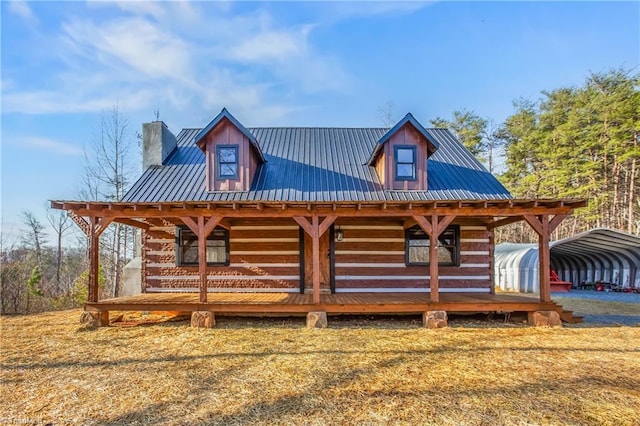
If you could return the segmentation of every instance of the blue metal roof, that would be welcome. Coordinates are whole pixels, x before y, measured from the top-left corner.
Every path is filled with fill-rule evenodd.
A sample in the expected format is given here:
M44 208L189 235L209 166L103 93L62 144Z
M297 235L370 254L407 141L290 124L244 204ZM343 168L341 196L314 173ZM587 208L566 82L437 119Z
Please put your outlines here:
M428 191L385 190L381 185L375 170L368 162L378 143L390 130L382 128L245 128L252 136L266 160L259 168L249 191L209 192L205 190L205 156L194 142L205 133L206 129L184 129L177 135L178 143L176 150L167 158L162 166L150 166L124 197L124 202L204 201L285 201L289 202L392 201L471 200L511 199L511 195L450 132L444 129L424 129L439 148L427 161L428 175Z

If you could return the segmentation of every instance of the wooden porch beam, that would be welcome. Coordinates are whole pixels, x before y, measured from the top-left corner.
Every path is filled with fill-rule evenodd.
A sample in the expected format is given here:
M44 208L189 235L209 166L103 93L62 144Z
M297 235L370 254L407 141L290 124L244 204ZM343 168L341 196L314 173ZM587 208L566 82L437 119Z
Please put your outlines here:
M457 216L452 215L447 215L449 216L445 216L441 219L439 219L439 221L437 229L437 237L439 237L444 231L451 223L456 217Z
M405 230L417 225L417 221L415 219L412 218L404 220L403 225L403 227Z
M89 236L91 231L89 222L75 212L71 210L70 209L67 213L67 214L86 236Z
M98 219L96 231L98 236L100 236L114 220L114 218L108 217L103 217Z
M337 215L333 215L329 216L326 216L323 221L319 224L319 236L322 236L329 228L335 221L337 219Z
M205 239L207 238L219 223L222 219L222 216L216 215L211 217L206 220L205 221L203 216L204 224L204 228L203 234Z
M193 218L184 216L186 217L179 217L182 221L194 234L198 235L199 233L199 226Z
M311 236L313 235L313 231L311 223L304 217L300 216L293 216L294 221L296 221L299 225L299 226L303 228L307 234Z
M434 233L433 232L432 223L431 223L423 216L417 215L413 215L412 218L419 226L422 230L430 236Z
M507 225L518 222L523 220L523 216L515 216L511 217L508 217L488 223L486 227L490 230L499 227Z
M149 230L150 226L150 224L143 222L139 220L127 218L116 218L112 221L119 223L135 227L141 229L145 230Z
M536 216L532 215L523 215L523 217L536 233L540 236L543 232L542 223Z
M575 208L583 206L574 206L566 205L552 208L543 206L525 209L518 206L508 207L491 206L483 207L461 206L463 207L438 206L433 208L413 206L412 210L408 212L404 206L392 206L388 205L386 210L369 206L361 205L359 210L353 206L338 206L334 212L331 205L315 206L310 210L306 208L293 206L283 209L281 203L277 208L265 204L262 212L255 209L234 209L221 206L216 209L216 213L229 218L280 217L306 217L316 214L320 217L334 215L341 217L407 217L409 213L413 215L430 216L434 211L441 216L454 215L460 217L498 217L549 214L547 215L570 214ZM195 217L200 215L208 217L214 213L210 210L196 206L190 206L186 209L181 207L163 205L163 209L140 206L136 209L128 207L120 211L109 211L105 205L105 210L88 209L81 207L70 209L82 216L144 218Z
M559 215L555 215L553 219L549 222L549 233L552 233L560 224L567 216L568 215L557 214Z

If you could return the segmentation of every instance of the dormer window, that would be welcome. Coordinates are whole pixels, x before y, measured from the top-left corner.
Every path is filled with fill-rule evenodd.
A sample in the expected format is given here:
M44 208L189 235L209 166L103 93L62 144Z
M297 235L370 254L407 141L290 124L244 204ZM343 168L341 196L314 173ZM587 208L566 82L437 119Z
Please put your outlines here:
M395 164L395 178L397 181L406 180L416 180L416 146L404 146L396 145L394 150Z
M220 146L220 145L216 147L217 149L217 162L218 178L223 179L238 179L238 145L226 146Z

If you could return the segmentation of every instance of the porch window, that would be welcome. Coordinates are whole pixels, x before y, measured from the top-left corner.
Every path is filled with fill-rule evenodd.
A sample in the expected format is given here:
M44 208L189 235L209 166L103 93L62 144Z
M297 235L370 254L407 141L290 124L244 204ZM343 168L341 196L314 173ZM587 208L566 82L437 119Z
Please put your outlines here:
M176 230L176 266L196 266L199 264L198 253L198 237L188 228L179 226ZM206 247L206 258L208 266L225 265L229 265L229 241L228 232L226 229L218 227L207 236Z
M406 230L405 241L405 262L407 266L420 265L429 265L429 256L430 244L429 237L419 226L415 226ZM440 236L438 240L438 265L445 266L455 266L459 265L459 226L453 225L446 228Z
M395 180L416 180L416 146L404 146L398 145L394 147L395 167Z
M218 178L233 179L238 179L238 145L230 145L228 146L217 146L216 151L217 170Z

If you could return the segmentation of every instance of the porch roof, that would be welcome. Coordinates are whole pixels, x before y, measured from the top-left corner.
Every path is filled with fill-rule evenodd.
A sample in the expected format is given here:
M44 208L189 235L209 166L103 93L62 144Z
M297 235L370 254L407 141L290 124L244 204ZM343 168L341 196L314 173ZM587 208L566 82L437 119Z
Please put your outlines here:
M52 208L71 211L81 216L128 218L204 216L220 215L226 217L285 217L317 215L321 216L334 215L344 217L410 217L414 215L429 215L433 214L472 217L488 217L490 221L495 218L545 214L570 214L577 208L587 206L587 201L580 199L511 199L505 200L495 199L493 200L450 200L428 201L396 201L392 202L380 201L356 202L275 202L241 201L208 202L196 201L170 202L97 202L58 200L51 201Z

